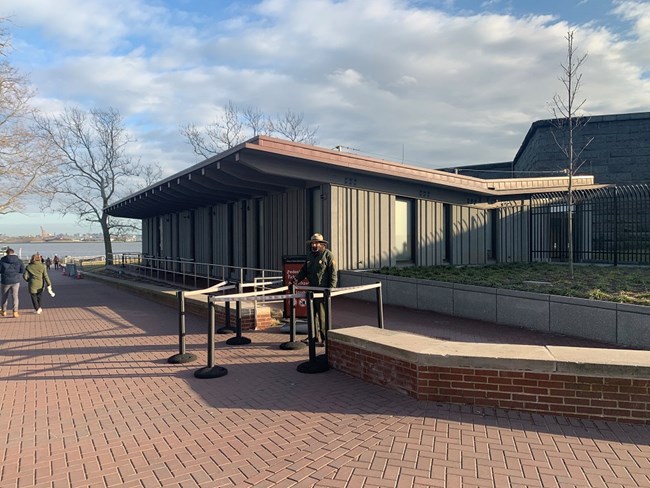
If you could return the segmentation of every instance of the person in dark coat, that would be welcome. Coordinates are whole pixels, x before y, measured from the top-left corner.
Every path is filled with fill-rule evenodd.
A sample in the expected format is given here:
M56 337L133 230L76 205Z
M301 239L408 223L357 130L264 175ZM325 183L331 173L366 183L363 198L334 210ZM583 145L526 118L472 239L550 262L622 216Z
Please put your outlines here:
M40 254L37 253L32 256L30 262L25 268L25 272L23 274L24 279L29 283L29 291L34 309L36 314L42 314L41 301L42 293L46 286L51 290L51 282L46 267L43 263Z
M1 304L0 313L1 317L7 317L9 298L11 296L13 300L13 317L19 317L19 295L20 279L25 270L25 266L18 256L15 255L13 249L7 248L5 256L0 259Z
M334 255L327 247L328 243L320 233L314 233L307 242L310 246L311 251L301 269L292 282L296 285L306 277L311 287L334 288L337 286L338 272L337 264ZM326 339L327 325L325 322L325 303L324 299L320 298L314 300L317 342L317 346L323 346Z

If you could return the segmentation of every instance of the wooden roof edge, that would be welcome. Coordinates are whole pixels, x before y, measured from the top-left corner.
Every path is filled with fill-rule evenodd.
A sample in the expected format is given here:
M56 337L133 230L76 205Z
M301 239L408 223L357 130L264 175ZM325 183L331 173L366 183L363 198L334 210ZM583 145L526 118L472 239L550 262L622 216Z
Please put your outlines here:
M437 185L487 194L501 194L509 192L521 193L522 185L529 191L546 188L549 182L560 180L568 184L568 176L520 178L484 179L451 173L445 171L419 167L348 153L341 152L266 136L259 136L245 143L245 148L257 151L269 152L274 154L311 160L353 170L362 171L406 179L414 179ZM573 176L574 183L579 186L594 184L594 178L590 175ZM558 184L550 186L557 190ZM510 188L496 188L503 185Z

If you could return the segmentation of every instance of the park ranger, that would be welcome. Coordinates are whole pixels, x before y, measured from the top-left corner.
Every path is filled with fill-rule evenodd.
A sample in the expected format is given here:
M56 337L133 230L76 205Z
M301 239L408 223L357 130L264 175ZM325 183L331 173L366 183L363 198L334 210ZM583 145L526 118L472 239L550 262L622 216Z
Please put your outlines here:
M294 284L300 282L306 277L311 287L334 288L337 286L337 264L333 254L327 247L328 242L324 239L322 234L315 232L307 242L311 251L301 269L294 279ZM326 339L325 306L324 299L314 299L314 305L316 325L317 345L322 347Z

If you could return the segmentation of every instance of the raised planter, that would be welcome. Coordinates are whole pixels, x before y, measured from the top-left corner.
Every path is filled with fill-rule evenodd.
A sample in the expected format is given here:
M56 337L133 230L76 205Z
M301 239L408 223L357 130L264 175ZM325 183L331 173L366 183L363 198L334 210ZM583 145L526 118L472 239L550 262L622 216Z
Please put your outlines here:
M359 326L329 331L328 337L328 357L330 366L366 381L403 392L419 400L472 405L603 420L650 424L650 351L627 351L623 356L618 349L592 349L567 347L469 343L437 340L400 331L392 331L370 326Z
M486 287L448 283L363 272L339 271L340 286L353 286L381 282L385 304L441 313L448 315L482 320L539 331L556 333L642 349L650 349L650 307L552 295ZM374 293L354 295L350 298L374 301Z

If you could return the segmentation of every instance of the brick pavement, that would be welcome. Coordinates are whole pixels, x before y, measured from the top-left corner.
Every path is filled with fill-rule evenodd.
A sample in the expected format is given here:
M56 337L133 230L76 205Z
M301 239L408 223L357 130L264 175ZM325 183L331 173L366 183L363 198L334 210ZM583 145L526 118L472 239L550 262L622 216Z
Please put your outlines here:
M650 486L650 431L648 427L419 402L396 392L365 383L334 370L315 375L299 374L295 367L307 358L307 350L285 351L277 348L288 336L274 331L245 333L253 342L246 346L225 346L226 336L217 336L216 363L229 369L226 377L199 380L192 373L206 363L206 319L188 316L188 350L199 355L198 362L171 366L165 359L178 351L175 310L91 280L75 280L52 273L57 297L46 297L43 315L29 314L26 287L21 287L22 317L0 319L0 383L1 487L186 487L251 486L304 487L547 486ZM479 323L450 326L466 340L494 341L505 336L516 341L557 340L509 330L497 332ZM387 326L414 327L405 311L387 310ZM333 313L341 325L359 319L353 312L364 308L348 304ZM419 320L434 320L429 316L411 316Z

